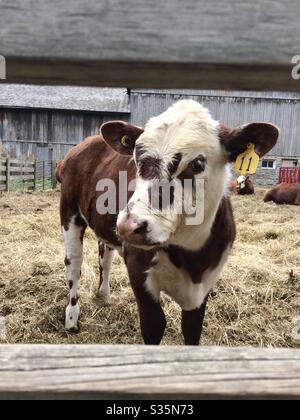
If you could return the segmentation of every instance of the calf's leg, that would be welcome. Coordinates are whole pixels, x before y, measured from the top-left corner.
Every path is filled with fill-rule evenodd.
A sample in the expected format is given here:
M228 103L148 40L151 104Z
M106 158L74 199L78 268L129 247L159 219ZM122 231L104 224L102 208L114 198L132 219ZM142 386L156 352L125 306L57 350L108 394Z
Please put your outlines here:
M202 333L205 314L207 302L207 297L205 301L200 308L192 311L182 311L182 331L186 345L192 345L196 346L199 345Z
M110 298L110 290L109 277L112 263L114 255L114 249L113 249L101 242L99 242L99 253L100 273L100 277L99 296L104 299L105 302L108 302Z
M159 345L164 335L166 327L166 318L160 303L146 288L146 283L148 275L147 272L148 271L155 254L150 252L146 252L141 250L126 248L124 250L124 258L128 271L131 285L133 289L137 302L140 320L141 331L144 342L148 345Z
M81 274L81 268L83 260L83 238L87 226L83 219L78 214L72 217L67 225L63 226L63 234L64 238L66 255L65 262L67 280L68 280L70 288L70 301L66 311L66 315L65 326L68 331L73 332L77 332L79 328L78 322L80 314L80 307L78 301L78 287Z
M166 320L165 315L161 306L160 302L156 302L147 290L140 287L134 287L134 291L136 298L138 306L140 321L141 331L144 342L147 345L159 345L161 342L165 332L166 326Z
M146 288L146 275L139 277L140 276L131 275L130 280L137 302L140 320L141 333L145 344L148 345L159 345L164 335L166 327L166 319L162 308L160 302L155 300L154 298Z

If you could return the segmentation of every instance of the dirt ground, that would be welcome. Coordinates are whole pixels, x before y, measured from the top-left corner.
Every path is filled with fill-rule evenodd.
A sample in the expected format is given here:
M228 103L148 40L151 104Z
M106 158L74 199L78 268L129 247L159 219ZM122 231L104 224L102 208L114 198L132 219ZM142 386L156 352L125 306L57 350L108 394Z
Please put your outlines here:
M99 279L97 244L92 232L87 233L85 244L85 256L80 292L82 312L80 333L76 335L67 334L64 328L64 313L68 295L68 288L64 273L64 251L58 216L59 192L50 191L41 193L23 193L1 194L0 199L0 316L5 318L7 337L5 343L89 343L136 344L142 343L136 306L123 263L119 257L115 258L111 282L112 288L111 304L106 305L97 300L95 294ZM292 338L293 319L300 315L300 214L299 207L264 204L262 200L264 191L260 190L255 197L233 197L236 219L238 227L238 238L233 253L216 290L212 293L209 302L202 343L206 345L300 347ZM168 325L164 343L169 345L182 344L180 328L180 309L169 298L163 297L163 304L167 315Z

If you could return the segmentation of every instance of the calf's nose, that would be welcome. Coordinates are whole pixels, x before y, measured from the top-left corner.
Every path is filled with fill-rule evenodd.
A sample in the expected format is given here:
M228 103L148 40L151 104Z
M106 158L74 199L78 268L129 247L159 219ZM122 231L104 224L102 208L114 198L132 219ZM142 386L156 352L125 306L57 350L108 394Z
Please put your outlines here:
M136 218L132 217L127 218L129 219L118 221L117 224L117 230L120 236L126 238L128 238L134 234L145 234L147 231L148 223L145 221L141 221Z

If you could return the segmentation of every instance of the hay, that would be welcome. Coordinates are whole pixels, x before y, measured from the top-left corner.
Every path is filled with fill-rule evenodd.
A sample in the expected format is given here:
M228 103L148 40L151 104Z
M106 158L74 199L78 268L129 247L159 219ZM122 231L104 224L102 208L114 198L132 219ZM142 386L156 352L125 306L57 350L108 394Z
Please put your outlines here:
M64 250L61 238L58 214L59 192L3 194L0 198L0 316L6 317L7 343L89 343L142 344L135 301L129 285L125 268L120 258L115 259L112 276L112 297L110 305L105 305L95 298L99 275L97 245L92 232L88 232L85 243L85 256L80 293L82 312L80 333L76 335L66 334L63 323L68 291L64 273ZM255 197L233 197L238 230L238 238L232 255L217 288L210 297L203 338L203 345L298 347L292 338L293 320L300 313L300 208L288 206L281 207L262 203L263 190ZM163 297L163 305L167 315L168 323L164 344L183 344L180 329L180 309L169 298Z

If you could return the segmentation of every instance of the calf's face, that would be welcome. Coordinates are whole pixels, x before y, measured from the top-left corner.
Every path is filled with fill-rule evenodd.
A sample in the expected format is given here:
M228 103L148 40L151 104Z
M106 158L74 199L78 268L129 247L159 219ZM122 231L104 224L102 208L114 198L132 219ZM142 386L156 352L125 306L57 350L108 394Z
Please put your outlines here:
M126 208L118 215L117 229L120 236L126 241L137 247L149 248L166 246L174 240L187 223L191 209L197 211L201 207L202 218L200 224L205 224L216 212L228 186L228 163L234 161L238 155L246 150L250 141L256 144L258 153L262 155L273 147L278 137L278 129L272 125L263 123L256 123L232 130L214 120L206 109L196 102L187 100L179 102L161 115L150 120L144 129L121 122L105 123L102 128L102 134L106 142L118 152L133 156L137 169L136 189Z
M240 176L239 178L238 176L237 183L237 187L238 191L242 191L246 186L246 182L247 178L244 176Z

